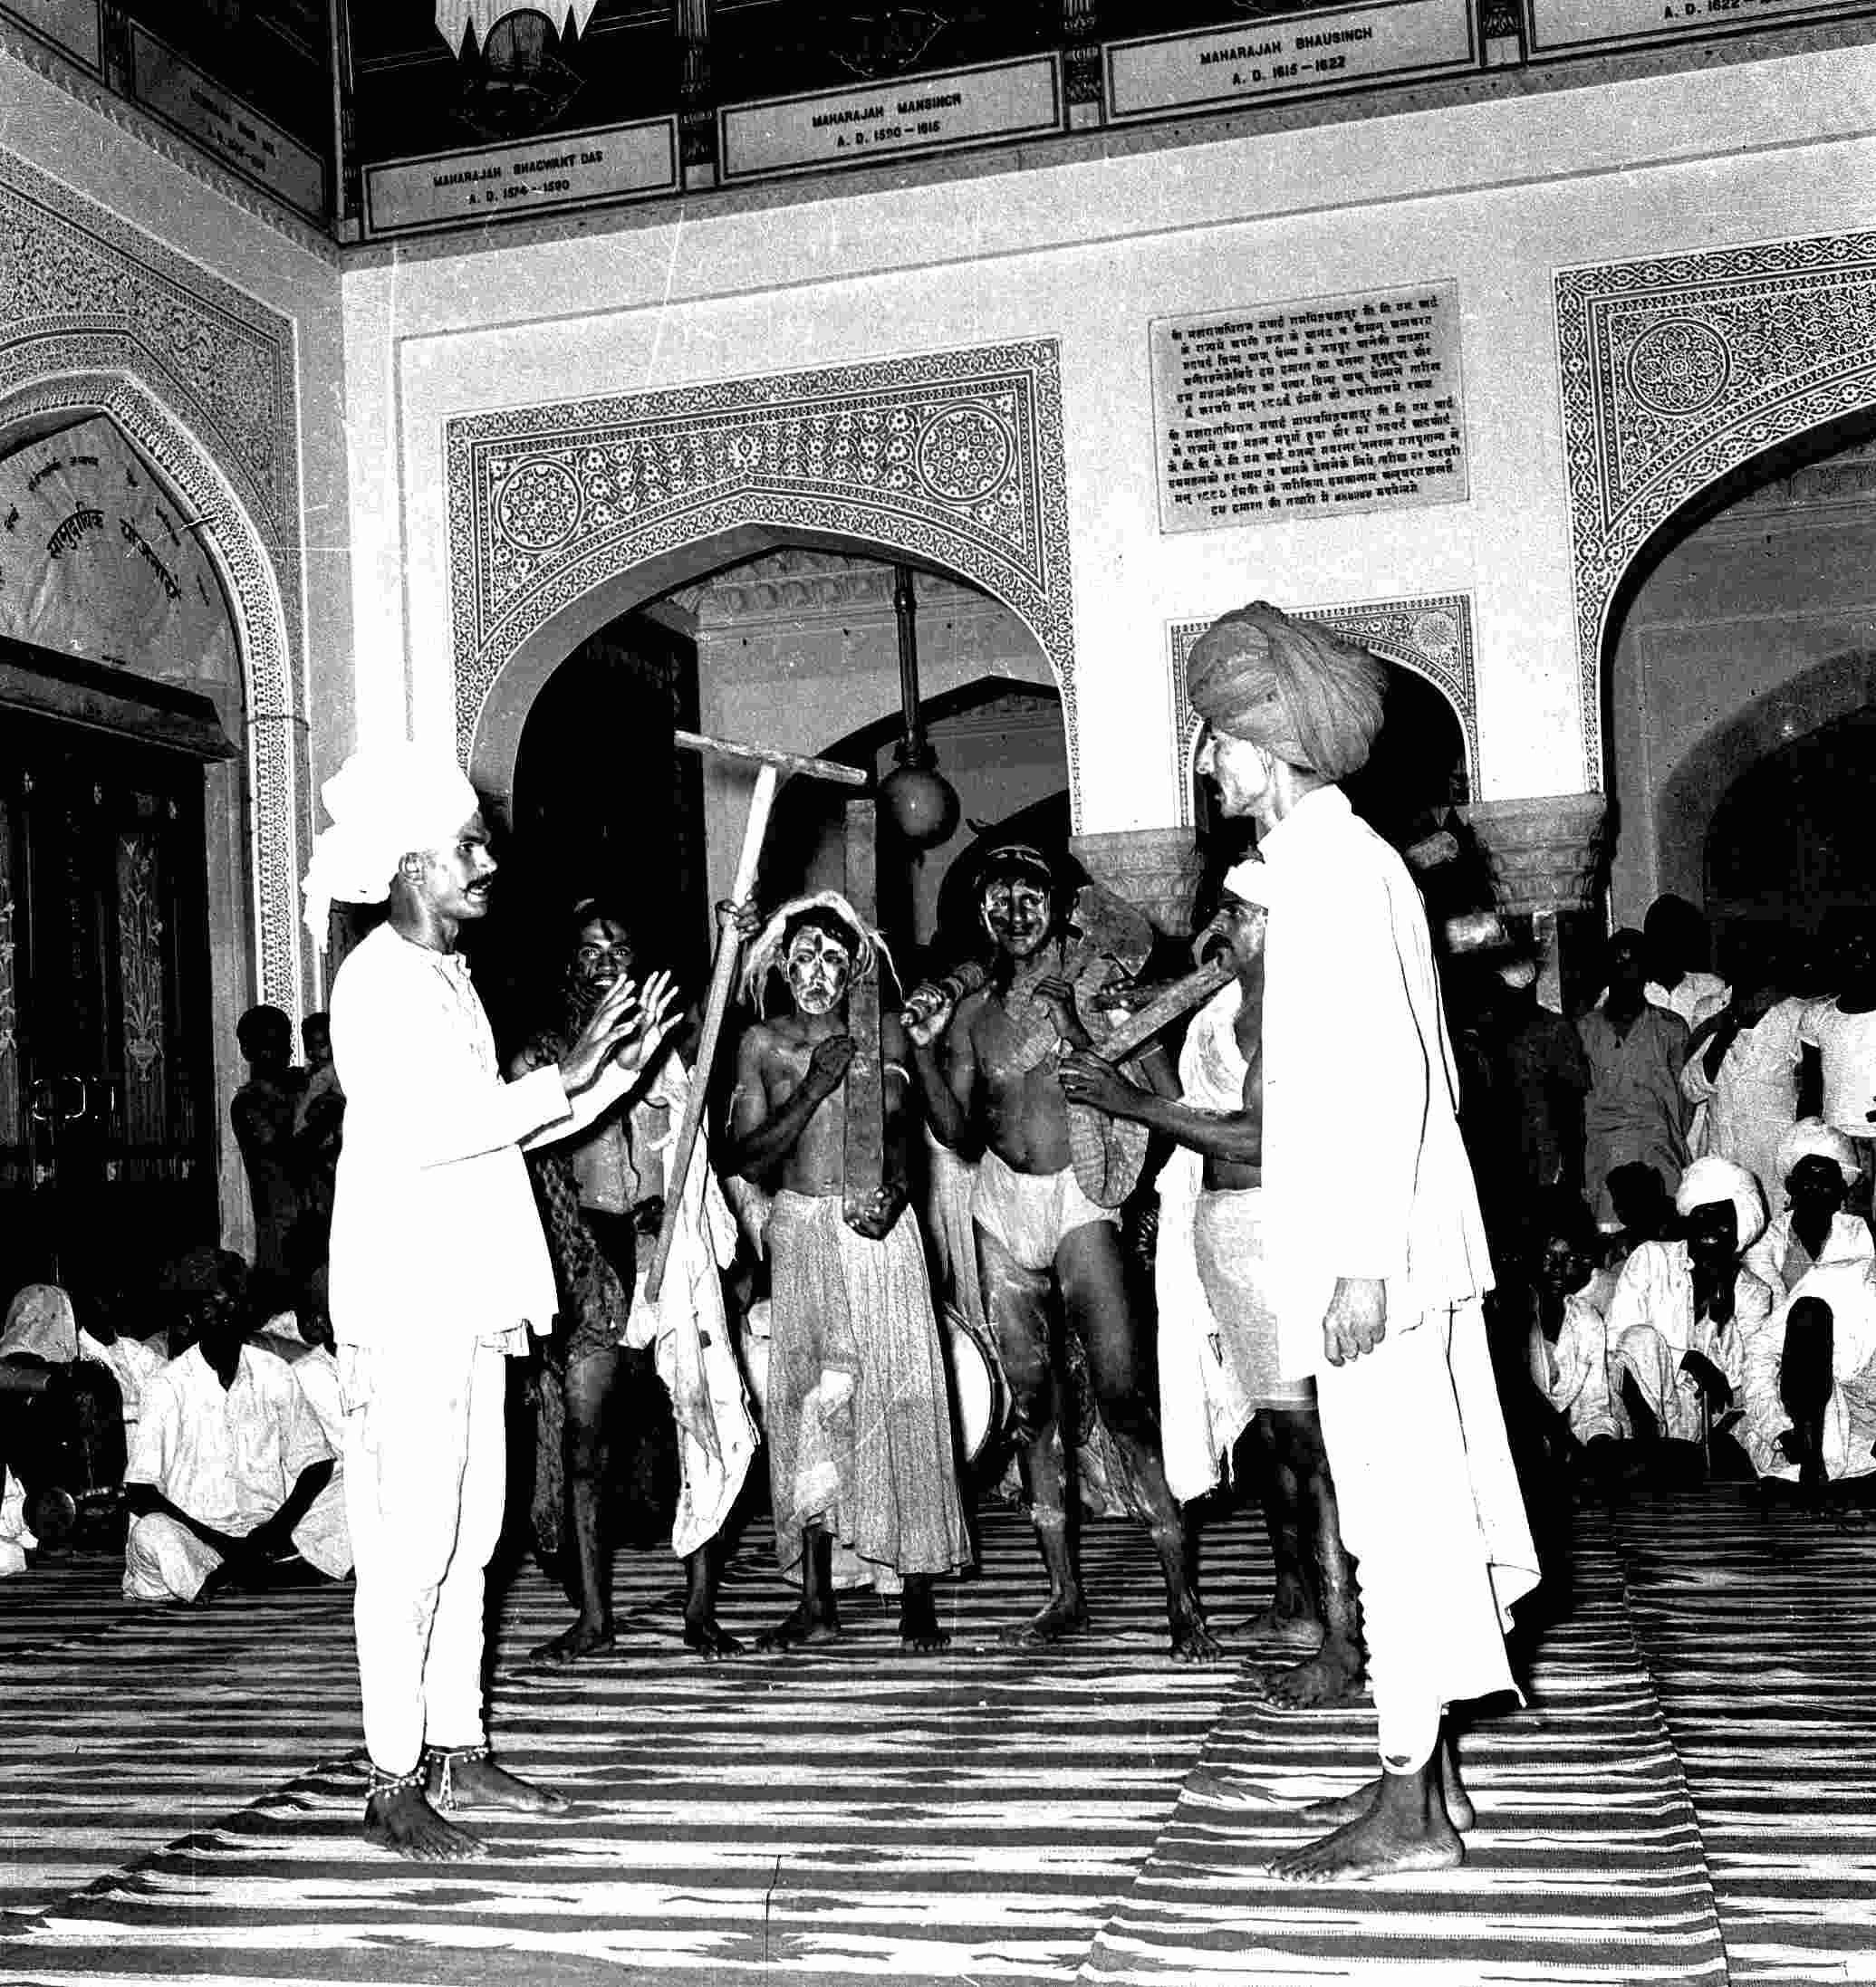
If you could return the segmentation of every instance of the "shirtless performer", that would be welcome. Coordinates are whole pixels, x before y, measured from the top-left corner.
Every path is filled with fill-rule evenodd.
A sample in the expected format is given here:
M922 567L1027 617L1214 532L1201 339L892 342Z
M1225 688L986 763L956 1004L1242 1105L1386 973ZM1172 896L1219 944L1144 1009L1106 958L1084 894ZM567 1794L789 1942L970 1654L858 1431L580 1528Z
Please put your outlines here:
M756 1441L726 1320L719 1272L734 1253L735 1227L700 1144L688 1194L678 1212L673 1257L659 1303L649 1303L640 1272L648 1265L666 1205L665 1147L682 1111L689 1078L671 1050L583 1134L529 1155L562 1305L541 1372L536 1531L563 1541L577 1619L533 1655L561 1663L612 1650L611 1552L605 1522L612 1427L631 1368L629 1352L651 1344L677 1418L681 1488L672 1544L687 1568L684 1644L709 1659L740 1653L741 1646L716 1619L721 1533L754 1454ZM638 971L627 926L591 900L576 907L562 1025L533 1036L510 1067L511 1078L559 1062L605 992Z
M876 970L880 944L842 897L824 892L784 905L754 938L742 986L760 1017L771 973L783 972L794 1012L753 1024L741 1042L724 1163L751 1179L779 1175L769 1226L772 1322L766 1426L774 1522L782 1571L803 1584L799 1605L762 1638L762 1646L781 1649L828 1640L840 1633L835 1588L864 1585L901 1593L900 1639L908 1650L936 1651L949 1644L934 1608L931 1578L969 1565L972 1555L957 1485L947 1377L918 1224L907 1206L907 1146L913 1128L899 1023L881 1019L887 1150L885 1183L852 1214L845 1214L843 1080L857 1046L846 1031L849 984ZM758 923L746 906L734 915L746 937Z
M1275 1597L1252 1626L1308 1650L1304 1660L1265 1683L1267 1699L1291 1707L1335 1702L1356 1694L1363 1673L1353 1573L1342 1540L1312 1378L1284 1374L1265 1277L1262 1181L1264 946L1266 915L1258 895L1263 864L1253 859L1231 870L1212 930L1225 940L1236 974L1192 1021L1180 1058L1178 1101L1130 1083L1112 1064L1086 1051L1070 1055L1061 1066L1061 1086L1069 1101L1147 1126L1182 1147L1161 1174L1159 1248L1159 1383L1169 1481L1186 1500L1213 1490L1246 1427L1275 1563Z
M1051 1308L1056 1295L1085 1349L1097 1403L1123 1464L1130 1505L1147 1524L1164 1574L1174 1656L1182 1661L1214 1661L1223 1655L1202 1614L1191 1577L1185 1527L1161 1461L1152 1360L1127 1289L1117 1206L1094 1201L1078 1179L1056 1046L1089 1044L1069 979L1064 896L1049 860L1028 845L1010 844L987 855L978 881L980 917L1000 956L989 983L954 1003L942 988L916 989L908 1006L914 1066L935 1133L949 1147L983 1144L972 1207L985 1296L1013 1402L1034 1525L1049 1579L1049 1601L1010 1638L1042 1645L1086 1627L1088 1616L1068 1526L1065 1446L1057 1441L1057 1399L1065 1381L1051 1359Z

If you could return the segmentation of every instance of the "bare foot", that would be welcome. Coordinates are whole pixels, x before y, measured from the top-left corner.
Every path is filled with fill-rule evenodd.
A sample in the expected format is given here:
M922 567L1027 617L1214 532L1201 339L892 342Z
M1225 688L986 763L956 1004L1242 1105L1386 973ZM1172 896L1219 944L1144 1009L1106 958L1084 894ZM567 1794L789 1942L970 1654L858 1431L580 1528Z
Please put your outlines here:
M484 1842L440 1816L418 1788L407 1787L386 1790L367 1799L363 1830L368 1840L413 1860L434 1862L479 1859L489 1853Z
M827 1642L838 1637L840 1631L838 1619L824 1617L817 1611L811 1611L803 1601L780 1621L757 1636L756 1649L764 1652L784 1651L792 1648Z
M558 1635L534 1648L530 1653L530 1659L553 1663L567 1663L589 1656L611 1654L614 1649L614 1633L611 1623L590 1622L582 1617Z
M686 1615L682 1639L686 1646L710 1661L745 1654L746 1646L741 1640L723 1628L713 1614L695 1617Z
M1360 1817L1312 1843L1272 1861L1271 1874L1291 1881L1323 1883L1364 1878L1406 1871L1447 1869L1459 1866L1465 1859L1464 1844L1453 1824L1441 1811L1427 1817L1410 1817L1378 1801Z
M505 1771L486 1755L457 1752L447 1756L440 1750L429 1755L425 1792L431 1806L447 1810L489 1810L543 1814L563 1812L568 1805L563 1796L532 1785Z
M1383 1791L1383 1781L1380 1778L1369 1781L1350 1794L1309 1804L1300 1810L1300 1819L1309 1826L1332 1829L1359 1819L1376 1807ZM1440 1785L1446 1815L1453 1827L1461 1831L1471 1829L1477 1820L1475 1806L1462 1782L1449 1746L1443 1739L1440 1747Z
M1266 1608L1241 1622L1218 1631L1223 1639L1274 1641L1302 1655L1313 1655L1323 1642L1323 1625L1312 1615L1280 1609L1280 1603L1275 1599Z
M901 1648L908 1653L935 1653L948 1647L953 1637L940 1627L929 1585L908 1579L902 1597L900 1627Z
M1037 1647L1052 1646L1068 1636L1084 1630L1089 1624L1085 1605L1079 1593L1056 1597L1025 1622L1002 1630L998 1639L1006 1646L1016 1647Z
M1265 1673L1257 1691L1262 1701L1280 1708L1294 1709L1341 1703L1360 1695L1364 1674L1361 1651L1342 1637L1327 1640L1317 1655L1288 1669Z
M1170 1654L1176 1662L1191 1665L1218 1663L1227 1660L1226 1653L1203 1616L1196 1611L1185 1617L1172 1618Z

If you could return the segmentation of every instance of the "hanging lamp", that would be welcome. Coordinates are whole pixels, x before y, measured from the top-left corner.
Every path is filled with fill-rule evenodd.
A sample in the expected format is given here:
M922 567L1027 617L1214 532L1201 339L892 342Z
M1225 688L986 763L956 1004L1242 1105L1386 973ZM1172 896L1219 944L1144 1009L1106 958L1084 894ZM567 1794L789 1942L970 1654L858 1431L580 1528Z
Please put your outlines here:
M910 570L902 563L894 567L894 597L904 729L895 749L896 768L881 782L879 795L882 811L904 843L920 852L947 841L957 826L962 808L956 790L937 770L936 754L925 735L919 698L915 600Z

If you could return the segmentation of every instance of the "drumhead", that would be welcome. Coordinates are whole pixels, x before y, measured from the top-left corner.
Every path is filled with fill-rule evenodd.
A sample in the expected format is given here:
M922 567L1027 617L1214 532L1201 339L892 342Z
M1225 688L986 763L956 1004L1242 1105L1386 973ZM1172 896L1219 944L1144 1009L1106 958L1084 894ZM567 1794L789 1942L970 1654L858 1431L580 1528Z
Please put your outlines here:
M1003 1426L1004 1405L1002 1377L993 1358L961 1316L948 1307L945 1315L946 1339L963 1462L969 1465L977 1463Z

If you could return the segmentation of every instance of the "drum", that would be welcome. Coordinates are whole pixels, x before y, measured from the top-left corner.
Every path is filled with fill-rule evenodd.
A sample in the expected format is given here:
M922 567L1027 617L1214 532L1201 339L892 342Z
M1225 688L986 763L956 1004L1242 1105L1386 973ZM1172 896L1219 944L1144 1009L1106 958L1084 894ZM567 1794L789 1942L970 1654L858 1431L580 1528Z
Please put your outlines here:
M961 1464L975 1468L999 1442L1008 1416L1008 1395L1001 1366L993 1349L958 1311L947 1305L944 1313L945 1340L955 1407Z

